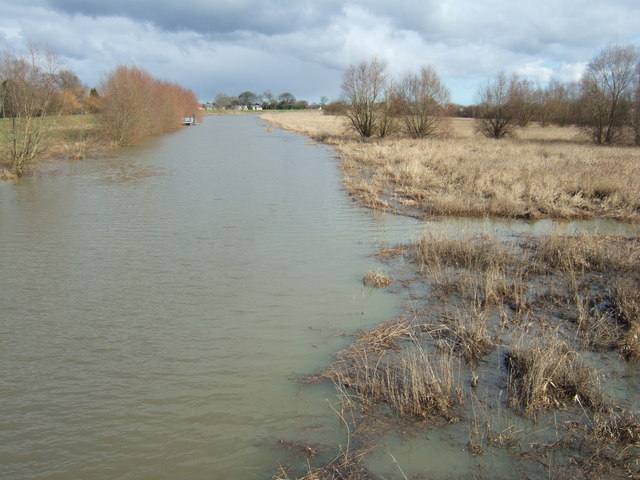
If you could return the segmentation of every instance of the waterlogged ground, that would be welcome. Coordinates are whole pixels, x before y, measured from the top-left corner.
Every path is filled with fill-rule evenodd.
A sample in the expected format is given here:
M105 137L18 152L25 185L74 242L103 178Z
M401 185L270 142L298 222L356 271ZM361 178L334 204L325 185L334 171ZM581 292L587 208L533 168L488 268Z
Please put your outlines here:
M422 224L425 240L382 247L377 255L385 267L367 275L365 281L404 296L403 314L373 329L356 335L354 343L337 354L333 364L307 381L332 381L337 387L341 418L349 437L337 455L327 463L317 461L310 467L280 471L277 478L301 477L310 478L508 478L623 478L640 476L640 392L638 381L640 350L640 249L637 225L598 220L587 222L511 222L461 219Z
M454 423L401 421L387 408L365 427L359 417L361 408L347 409L330 382L307 384L299 380L322 371L355 339L350 335L403 315L410 317L428 308L429 287L417 279L416 265L405 255L382 261L373 254L384 248L417 241L425 231L457 239L485 235L500 239L551 233L558 227L549 221L444 220L422 223L361 208L344 194L332 151L296 135L268 128L254 116L208 117L203 125L155 140L142 147L118 152L118 156L66 164L50 175L0 185L0 362L3 366L0 385L0 477L15 479L201 479L269 478L288 466L291 479L324 464L346 449L371 448L361 464L370 474L392 478L510 477L517 467L523 475L548 478L555 456L521 462L519 450L507 448L511 439L528 446L557 435L553 413L537 423L529 417L487 407L506 398L504 372L494 368L494 375L478 387L471 408L479 421ZM637 366L615 360L606 366L605 391L632 406L639 388ZM610 221L564 223L562 231L637 235L639 228ZM386 290L364 287L361 280L368 270L392 273L396 279ZM494 446L480 427L490 419L505 445ZM501 364L499 349L482 359L488 366ZM470 439L483 446L483 454L470 452ZM461 363L464 382L471 380L468 368ZM356 432L353 419L364 429Z

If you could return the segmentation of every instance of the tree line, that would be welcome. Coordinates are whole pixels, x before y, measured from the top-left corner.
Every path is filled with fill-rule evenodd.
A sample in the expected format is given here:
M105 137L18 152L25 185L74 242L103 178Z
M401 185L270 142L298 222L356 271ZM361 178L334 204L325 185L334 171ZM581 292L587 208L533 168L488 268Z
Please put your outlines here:
M383 137L394 133L419 138L437 133L445 116L455 115L476 118L477 131L487 137L497 139L512 134L516 128L527 126L528 122L537 122L544 127L552 123L561 126L575 124L594 143L607 145L621 143L640 145L640 50L636 46L626 44L606 47L590 61L580 80L572 83L563 83L552 79L544 89L515 74L509 75L502 72L478 87L475 104L467 107L454 106L449 103L449 92L432 66L422 67L419 72L410 72L398 79L389 78L386 63L376 58L350 66L343 76L341 101L324 110L329 113L341 113L347 116L353 129L363 137L379 136Z
M274 109L289 110L302 110L308 107L308 102L304 100L298 100L291 92L284 92L277 96L274 95L268 90L260 95L250 91L245 91L236 96L231 96L224 93L220 93L215 96L215 100L210 104L213 108L220 109L227 109L259 107L264 110Z
M192 91L172 83L156 79L138 67L118 66L95 88L86 87L72 71L63 69L56 54L32 45L27 54L19 54L9 51L0 52L0 160L9 163L14 174L21 176L33 159L45 152L51 141L55 119L61 115L80 114L95 114L95 131L90 132L101 140L117 146L134 144L148 136L164 133L179 128L182 118L199 112L199 102Z

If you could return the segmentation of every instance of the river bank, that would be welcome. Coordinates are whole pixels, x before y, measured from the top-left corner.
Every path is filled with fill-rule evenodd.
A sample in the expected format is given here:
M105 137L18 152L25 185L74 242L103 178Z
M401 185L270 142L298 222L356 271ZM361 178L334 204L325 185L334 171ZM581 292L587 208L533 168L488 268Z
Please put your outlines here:
M356 333L352 344L340 352L326 369L305 378L304 382L333 382L337 393L336 412L345 425L348 438L333 461L315 468L282 470L274 478L353 479L376 478L380 470L402 478L450 478L475 478L478 471L496 478L510 478L514 475L530 478L640 478L640 370L640 246L637 235L576 234L562 231L561 223L555 232L538 236L509 233L477 235L427 233L412 243L383 247L376 256L381 261L380 285L406 297L403 313L369 331ZM575 129L532 129L518 139L498 142L473 137L469 121L454 121L447 138L423 140L390 139L363 142L349 134L342 118L304 114L261 115L269 122L331 144L337 149L346 192L367 207L423 218L446 214L565 219L572 218L609 218L638 221L638 192L626 188L637 183L637 150L596 148L580 142ZM432 449L451 462L443 466L426 454ZM513 192L526 187L528 194L514 197ZM371 271L362 280L373 287ZM425 453L416 457L405 444ZM442 444L433 443L434 436L447 438ZM494 189L483 193L482 186Z
M640 222L640 178L637 174L637 167L640 163L640 149L625 147L599 147L586 142L575 127L541 127L533 125L518 130L515 137L495 141L475 134L473 119L448 119L442 135L425 139L392 138L363 140L350 131L344 117L327 115L316 112L261 114L264 120L331 145L337 150L345 188L349 195L368 207L417 217L422 219L443 216L484 216L533 219L573 219L606 218L630 222Z
M42 151L30 162L25 173L29 175L42 175L57 169L61 162L83 159L88 156L95 157L102 156L114 149L113 145L101 135L98 130L96 116L92 114L82 114L35 119L34 122L47 122L42 132L37 133L45 136L42 147ZM19 178L13 173L10 161L0 162L0 179L7 180L15 180ZM11 129L11 119L2 119L0 123L0 129ZM5 138L10 138L6 134Z

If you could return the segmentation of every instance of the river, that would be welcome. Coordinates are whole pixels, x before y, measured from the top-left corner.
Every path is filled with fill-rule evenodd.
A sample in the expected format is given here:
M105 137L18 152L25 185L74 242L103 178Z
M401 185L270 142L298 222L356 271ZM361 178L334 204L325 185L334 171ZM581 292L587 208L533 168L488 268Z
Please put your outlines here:
M139 147L118 150L113 156L63 164L51 174L0 185L0 479L233 479L270 478L279 465L298 460L279 441L312 440L337 448L346 435L328 402L335 398L331 386L302 387L295 379L321 369L350 340L347 334L391 318L399 313L403 296L362 287L363 274L381 267L370 255L384 242L405 242L433 225L362 209L345 195L333 151L300 136L268 128L255 115L208 117L203 124L152 140ZM475 220L465 223L464 232L549 229L551 224ZM443 223L458 233L460 225Z
M338 169L327 147L307 145L306 138L279 131L268 132L256 116L208 117L203 124L118 152L115 156L66 164L53 174L0 185L0 406L0 478L7 479L214 479L268 478L289 455L277 442L308 437L335 439L338 426L325 400L333 395L328 387L310 393L293 380L326 364L334 352L349 341L342 335L393 316L399 302L387 293L362 288L361 277L377 263L367 256L392 232L412 231L415 221L377 215L357 207L342 191Z

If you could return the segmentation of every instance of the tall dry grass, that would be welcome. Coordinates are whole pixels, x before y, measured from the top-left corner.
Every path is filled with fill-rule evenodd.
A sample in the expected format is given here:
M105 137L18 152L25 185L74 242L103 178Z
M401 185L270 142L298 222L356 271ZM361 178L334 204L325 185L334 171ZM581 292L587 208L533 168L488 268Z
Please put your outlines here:
M558 339L555 334L542 337L522 336L505 356L510 376L510 403L529 414L541 409L554 408L563 408L568 403L576 403L582 406L597 409L602 407L603 399L597 376L593 369L581 360L579 355L567 344Z
M450 119L447 131L439 136L425 139L390 138L364 141L350 132L344 118L311 112L290 113L263 114L262 118L279 126L331 144L338 150L346 190L366 206L425 216L449 215L458 216L496 216L516 218L585 218L598 217L634 221L640 221L640 149L634 148L594 146L583 139L575 128L529 126L518 131L515 137L498 140L487 139L474 133L473 119Z

